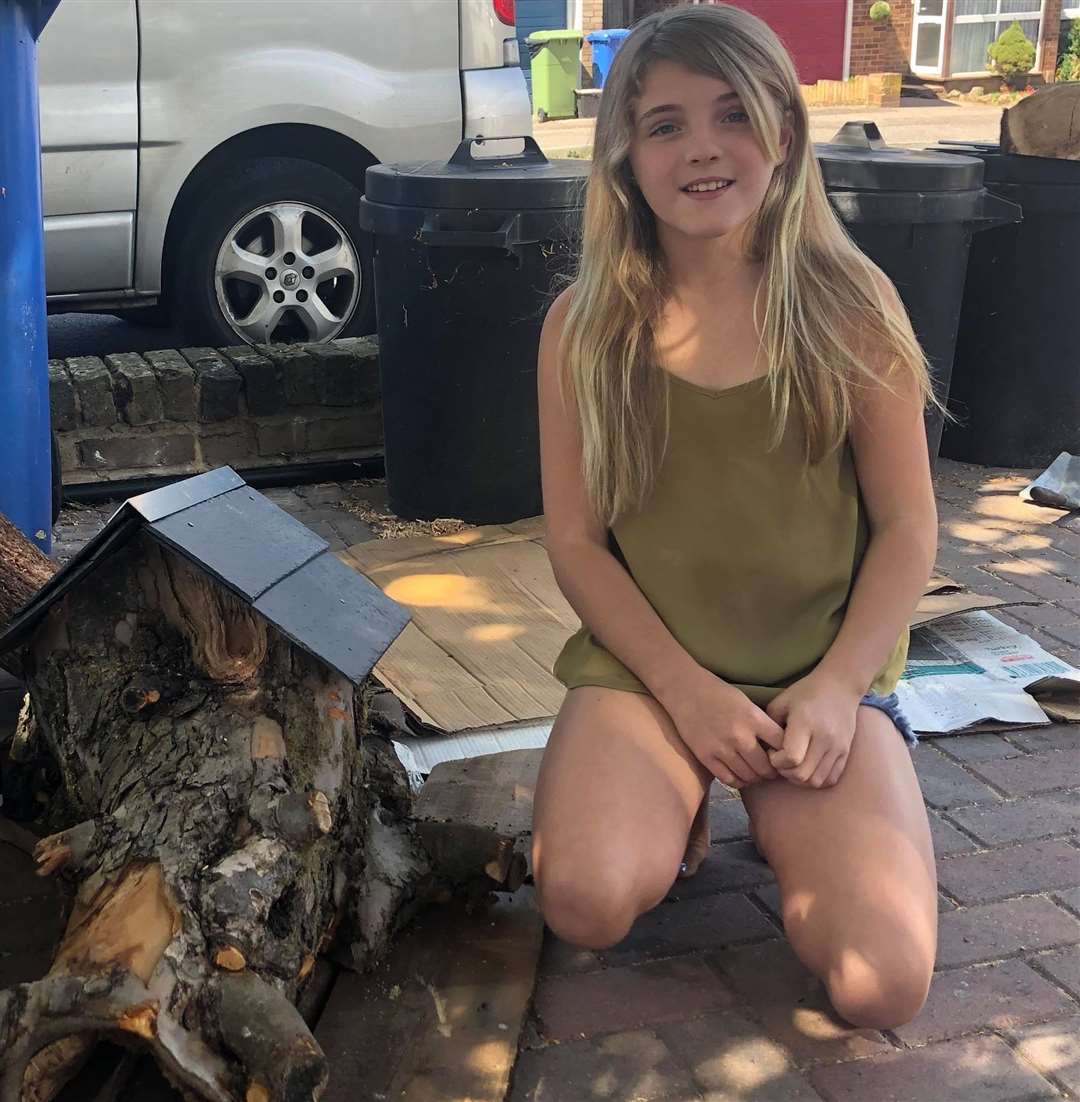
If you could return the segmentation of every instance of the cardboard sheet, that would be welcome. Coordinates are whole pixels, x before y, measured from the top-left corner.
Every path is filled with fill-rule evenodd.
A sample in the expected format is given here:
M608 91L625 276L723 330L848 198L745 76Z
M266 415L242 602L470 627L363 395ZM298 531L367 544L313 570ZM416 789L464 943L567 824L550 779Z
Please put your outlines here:
M579 619L558 588L543 544L544 518L534 516L511 524L476 527L449 535L371 541L353 546L339 556L411 611L412 621L375 667L375 676L400 699L416 721L418 735L458 734L471 741L444 749L450 758L541 745L566 692L550 671L564 641L579 627ZM935 574L912 620L913 627L969 610L996 607L1005 602L967 592L949 578ZM424 740L403 740L403 746L414 755L418 772L426 772L443 757Z

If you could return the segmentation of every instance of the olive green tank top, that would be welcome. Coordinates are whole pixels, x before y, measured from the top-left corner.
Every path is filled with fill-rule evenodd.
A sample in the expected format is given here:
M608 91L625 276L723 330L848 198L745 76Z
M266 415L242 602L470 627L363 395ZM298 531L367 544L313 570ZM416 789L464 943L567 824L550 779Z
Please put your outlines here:
M617 520L609 533L609 545L673 635L698 663L743 691L760 707L816 666L837 635L868 539L868 526L859 493L852 451L847 444L812 466L804 461L805 435L801 416L793 409L779 447L770 452L771 404L768 383L763 377L718 392L669 374L670 436L653 491L640 511ZM568 689L592 684L647 694L648 689L583 626L565 643L552 672ZM870 689L883 695L892 692L905 665L909 637L906 628Z

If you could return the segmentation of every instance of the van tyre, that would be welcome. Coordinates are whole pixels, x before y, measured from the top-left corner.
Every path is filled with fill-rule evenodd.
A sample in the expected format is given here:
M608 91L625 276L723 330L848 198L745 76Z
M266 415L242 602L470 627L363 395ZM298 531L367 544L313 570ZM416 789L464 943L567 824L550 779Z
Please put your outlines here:
M167 286L173 319L184 341L214 347L283 341L322 341L374 332L375 320L371 238L358 225L361 191L349 180L320 164L295 158L269 157L240 162L207 180L181 214L179 236L168 244Z

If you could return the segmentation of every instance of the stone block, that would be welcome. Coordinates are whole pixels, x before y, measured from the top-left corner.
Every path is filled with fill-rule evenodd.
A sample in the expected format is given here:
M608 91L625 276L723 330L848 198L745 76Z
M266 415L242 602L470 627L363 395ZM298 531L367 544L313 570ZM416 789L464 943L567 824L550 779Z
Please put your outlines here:
M121 353L105 356L105 362L112 373L116 405L126 423L134 426L161 422L164 417L162 398L154 371L138 353Z
M333 419L320 419L309 421L307 428L307 445L310 452L351 450L368 447L380 443L382 439L381 407L374 407L366 410L360 410L346 417Z
M78 397L82 424L94 427L105 427L115 424L117 417L111 377L105 364L100 358L92 356L70 358L67 362L67 367Z
M131 468L178 467L193 464L195 460L194 438L190 432L146 435L119 434L84 440L79 443L79 453L82 467L98 469L126 469Z
M271 423L261 423L256 426L257 449L259 456L271 456L278 455L291 456L303 454L307 447L307 422L299 417L287 421Z
M70 431L77 426L78 420L74 386L63 360L48 360L48 367L50 413L52 429L58 432Z
M239 400L242 384L240 375L230 362L216 350L211 348L187 348L180 351L195 371L197 387L197 419L202 422L211 422L227 420L239 416Z
M245 399L248 412L255 417L273 416L285 412L287 403L283 369L279 364L248 346L239 346L220 349L239 373L243 381Z
M1080 941L1080 921L1044 897L1035 896L954 911L942 916L939 921L938 966L945 968L1001 959L1011 955L1019 948L1037 950Z
M305 346L297 345L275 344L273 345L256 345L256 351L272 361L282 370L287 404L293 406L318 404L319 395L316 377L315 360Z
M331 342L332 344L310 344L305 346L315 361L315 372L320 404L334 406L355 406L379 397L378 360L373 349L360 356Z
M173 349L145 352L144 358L150 365L158 380L163 403L163 413L167 419L177 421L194 421L196 413L195 375L192 368L180 353Z
M241 423L234 432L200 436L200 446L203 462L210 467L216 467L224 464L244 466L255 454L256 450L254 425Z
M994 901L1016 896L1070 888L1080 883L1080 852L1063 839L1022 844L985 852L946 858L938 863L939 883L950 895L964 904Z

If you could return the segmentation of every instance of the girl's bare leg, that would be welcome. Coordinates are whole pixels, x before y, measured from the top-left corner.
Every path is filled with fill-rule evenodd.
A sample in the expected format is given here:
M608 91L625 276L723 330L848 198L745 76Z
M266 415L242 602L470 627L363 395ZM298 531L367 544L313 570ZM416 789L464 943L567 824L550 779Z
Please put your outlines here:
M679 737L669 716L651 696L590 686L569 691L554 725L542 762L534 803L533 864L540 906L548 924L558 936L583 947L598 948L614 945L625 936L635 918L663 900L684 860L690 828L712 778Z
M823 789L802 788L782 780L753 785L742 792L758 847L778 877L784 925L796 954L824 982L837 1013L855 1025L877 1028L895 1027L915 1017L925 1001L935 958L937 925L936 875L927 816L908 748L883 712L864 706L859 708L856 732L846 769L835 787Z

